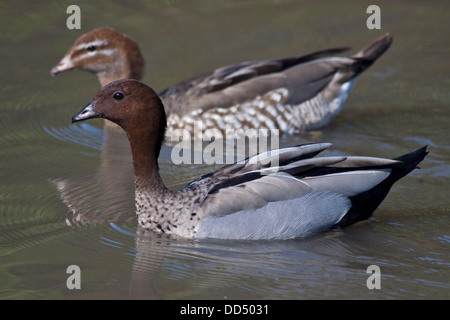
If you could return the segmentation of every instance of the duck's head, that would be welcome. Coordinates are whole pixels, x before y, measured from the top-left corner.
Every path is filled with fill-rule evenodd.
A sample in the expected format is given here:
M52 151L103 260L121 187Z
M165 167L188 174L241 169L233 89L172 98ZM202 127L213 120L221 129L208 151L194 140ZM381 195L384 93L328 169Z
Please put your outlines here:
M141 80L144 72L145 61L138 44L128 36L110 28L101 27L84 34L78 38L63 58L56 66L51 69L50 74L54 76L59 73L75 69L85 70L95 74L98 78L102 87L116 80L128 78Z
M72 122L76 122L93 118L103 118L112 121L124 129L131 138L144 137L146 140L150 134L154 140L163 140L166 124L166 118L163 105L158 95L153 89L141 82L133 79L126 79L113 82L103 88L93 99L90 103L72 118Z

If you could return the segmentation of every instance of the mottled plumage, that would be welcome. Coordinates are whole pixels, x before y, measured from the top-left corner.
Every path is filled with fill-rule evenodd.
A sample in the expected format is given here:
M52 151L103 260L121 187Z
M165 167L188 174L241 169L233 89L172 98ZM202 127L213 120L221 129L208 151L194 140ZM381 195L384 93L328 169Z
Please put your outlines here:
M159 96L163 101L167 116L168 138L177 129L185 129L191 131L191 137L195 138L193 121L202 120L202 130L217 129L224 133L226 129L277 129L286 134L319 128L327 124L338 114L352 89L357 77L379 58L391 46L392 38L389 34L384 34L354 55L348 58L332 57L348 49L346 48L328 49L294 57L261 61L244 62L219 68L177 83L162 91ZM51 69L52 75L76 68L94 73L98 78L102 87L115 80L127 78L141 80L144 67L144 59L137 43L129 37L110 28L98 28L87 33L78 38L58 65Z

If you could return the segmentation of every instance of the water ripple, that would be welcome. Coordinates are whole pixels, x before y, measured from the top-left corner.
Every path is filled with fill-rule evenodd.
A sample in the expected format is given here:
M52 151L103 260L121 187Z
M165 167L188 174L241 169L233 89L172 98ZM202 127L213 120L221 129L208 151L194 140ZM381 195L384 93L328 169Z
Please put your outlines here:
M102 146L104 143L105 137L104 130L98 128L93 126L88 123L82 123L78 124L73 124L67 127L63 127L57 128L44 126L43 128L46 133L59 140L72 142L83 145L96 150L101 150Z

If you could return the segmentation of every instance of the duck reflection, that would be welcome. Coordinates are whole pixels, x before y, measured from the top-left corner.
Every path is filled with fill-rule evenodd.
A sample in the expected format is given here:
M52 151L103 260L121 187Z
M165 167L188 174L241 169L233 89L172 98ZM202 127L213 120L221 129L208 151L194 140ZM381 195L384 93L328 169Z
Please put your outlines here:
M131 152L125 133L113 128L105 127L102 135L95 135L96 145L101 145L100 164L98 168L94 173L90 172L77 177L50 179L56 187L61 199L69 209L65 222L70 226L80 226L100 224L111 222L126 222L135 219L134 208L134 187ZM92 137L86 135L85 139L92 139ZM65 138L71 140L70 136Z
M283 299L279 292L279 276L291 280L289 286L283 289L290 293L303 290L304 285L321 287L322 278L331 272L324 269L323 260L328 261L327 268L346 268L348 260L352 255L351 248L340 230L317 234L303 239L272 241L209 240L195 241L159 234L139 228L136 234L136 256L132 270L129 297L133 299L182 299L188 297L195 300L197 294L208 295L212 299L248 299L249 296L259 298ZM173 285L180 288L178 293L173 291ZM251 285L251 278L261 279ZM243 282L247 282L248 287L244 286Z

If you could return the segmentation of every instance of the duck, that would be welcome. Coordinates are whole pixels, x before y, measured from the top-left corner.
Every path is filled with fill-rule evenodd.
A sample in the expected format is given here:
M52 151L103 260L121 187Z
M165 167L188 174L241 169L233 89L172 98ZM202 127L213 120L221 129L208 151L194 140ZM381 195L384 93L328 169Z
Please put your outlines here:
M328 124L341 110L359 75L375 62L391 45L393 37L388 33L379 37L351 57L335 57L349 48L335 48L318 51L293 57L260 61L250 61L224 66L177 83L158 93L164 104L167 117L167 127L166 134L170 137L179 130L186 130L194 138L200 138L205 130L219 129L223 135L227 129L272 129L281 134L295 134L310 130L318 129ZM142 80L145 66L145 60L138 43L127 35L107 27L100 27L80 36L57 65L49 71L52 76L73 69L85 70L96 75L102 88L114 80L129 79ZM200 122L196 133L196 122Z
M427 154L427 146L393 159L359 156L315 156L330 147L331 143L321 142L305 144L268 151L249 157L245 160L223 166L217 170L203 175L177 191L166 188L159 173L158 160L166 129L166 115L162 100L154 90L139 80L131 79L121 79L104 86L85 108L72 117L72 123L95 118L102 118L113 122L125 131L131 148L135 183L135 206L139 228L189 239L221 239L264 240L302 238L312 234L336 228L343 228L369 218L386 196L394 183L416 168Z

